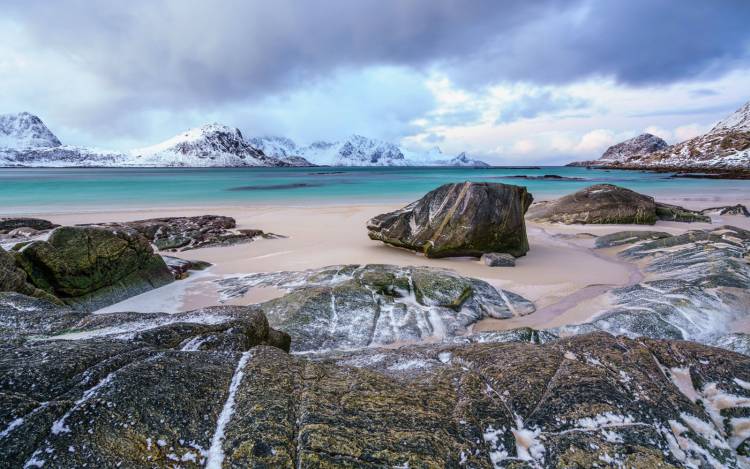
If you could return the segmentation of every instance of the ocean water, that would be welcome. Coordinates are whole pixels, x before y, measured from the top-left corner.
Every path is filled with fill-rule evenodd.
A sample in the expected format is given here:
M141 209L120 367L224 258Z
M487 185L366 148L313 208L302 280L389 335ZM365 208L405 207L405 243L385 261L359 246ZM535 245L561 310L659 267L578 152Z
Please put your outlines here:
M612 183L655 196L672 197L690 195L697 199L719 195L727 199L750 200L750 181L672 178L669 174L634 171L605 170L565 167L517 168L320 168L96 168L35 169L0 168L0 214L82 211L106 208L138 208L178 206L205 206L256 204L310 205L319 204L370 204L412 201L444 183L467 181L498 182L526 186L537 200L553 198L596 183ZM545 175L557 175L563 180L536 179Z

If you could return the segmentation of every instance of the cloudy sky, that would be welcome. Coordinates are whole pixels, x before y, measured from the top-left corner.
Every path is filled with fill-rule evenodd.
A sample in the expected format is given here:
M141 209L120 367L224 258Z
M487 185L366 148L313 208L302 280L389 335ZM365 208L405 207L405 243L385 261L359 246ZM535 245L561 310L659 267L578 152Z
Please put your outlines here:
M246 136L285 135L300 143L338 139L357 133L398 143L412 149L438 146L446 153L465 151L496 164L551 164L596 157L609 145L647 130L675 143L708 130L712 124L750 99L750 1L617 0L319 0L230 1L164 0L93 1L83 0L3 0L0 12L0 113L26 110L39 115L65 143L123 149L155 143L188 128L215 121L240 128Z

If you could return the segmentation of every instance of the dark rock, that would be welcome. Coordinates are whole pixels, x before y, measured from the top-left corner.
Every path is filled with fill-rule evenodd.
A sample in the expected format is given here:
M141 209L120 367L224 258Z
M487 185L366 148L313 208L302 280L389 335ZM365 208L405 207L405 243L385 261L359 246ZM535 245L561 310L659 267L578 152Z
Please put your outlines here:
M509 254L499 253L486 253L482 255L481 260L483 262L487 265L491 267L511 267L515 266L515 257Z
M70 328L89 313L79 312L60 306L60 304L19 293L6 291L0 293L0 338L4 341L15 340L20 336L53 334Z
M644 230L645 231L621 231L597 237L595 241L595 248L606 248L650 240L653 240L665 238L672 236L670 233Z
M61 304L63 303L48 292L40 289L29 283L26 272L16 265L14 255L5 251L0 246L0 292L15 292L56 303Z
M207 247L228 246L243 243L251 242L258 237L275 238L281 236L270 234L266 234L260 230L236 230L236 221L231 217L212 215L202 215L204 216L159 218L119 223L104 224L104 226L126 226L138 231L162 251L182 251Z
M40 231L48 230L59 226L46 220L34 218L24 218L0 217L0 234L4 234L19 228L29 228Z
M160 256L154 253L148 241L135 230L94 227L60 227L53 231L47 241L33 241L14 254L16 263L24 270L30 283L70 305L86 310L97 309L174 281L173 276Z
M735 321L750 317L750 266L746 259L750 252L750 231L730 226L724 226L713 230L695 231L638 243L618 253L627 261L643 263L649 279L640 283L615 289L609 292L614 307L597 314L588 324L566 326L550 331L557 334L584 333L599 330L625 336L695 340L720 346L738 344L733 350L742 350L741 339L720 341L727 332L727 325Z
M465 182L444 185L428 193L421 199L397 211L379 215L370 220L367 226L370 238L392 245L422 252L428 257L471 256L478 257L487 252L507 253L517 257L524 255L529 249L523 216L534 198L522 187L502 184Z
M8 468L43 464L47 467L199 467L505 467L742 467L746 434L743 428L750 377L750 358L724 350L681 341L630 340L599 333L536 344L525 340L502 343L438 344L350 352L315 361L264 345L237 352L187 351L124 340L30 341L9 349L0 349L0 395L2 399L0 451Z
M710 223L711 221L709 216L704 215L700 212L690 210L674 205L656 202L656 215L659 220L667 221L688 222L699 222Z
M658 220L689 221L711 221L708 217L681 207L655 202L652 197L638 193L628 189L609 184L598 184L581 190L553 201L542 202L534 205L529 209L528 218L535 221L571 224L645 224L652 225Z
M173 274L176 280L184 279L188 277L190 271L197 271L204 270L212 265L211 263L205 261L184 259L172 256L163 255L161 256L170 270Z
M324 349L347 349L455 336L466 333L467 327L483 318L489 317L503 319L532 313L535 309L533 303L509 291L499 290L480 280L464 277L450 271L424 267L402 267L387 265L344 265L300 272L262 273L217 281L224 300L241 297L251 288L269 286L285 289L291 293L260 305L272 327L288 332L294 339L293 346L295 351L308 352Z
M537 180L544 180L567 181L585 181L585 178L575 177L568 177L557 175L551 174L553 175L544 175L540 176L532 175L517 175L501 176L498 178L509 179L514 179Z
M731 206L713 207L701 210L700 213L704 214L723 215L741 215L746 217L750 217L750 211L748 211L747 207L741 204L736 204L738 205Z

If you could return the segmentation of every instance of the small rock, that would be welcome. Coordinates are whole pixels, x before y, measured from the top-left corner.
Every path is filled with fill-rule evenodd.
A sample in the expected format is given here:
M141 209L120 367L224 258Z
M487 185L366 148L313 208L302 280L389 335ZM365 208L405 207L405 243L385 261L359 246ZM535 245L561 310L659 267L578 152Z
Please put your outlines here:
M501 253L487 253L482 255L481 259L487 266L494 267L511 267L515 266L515 257L509 254Z
M733 206L729 206L713 207L701 210L700 213L702 214L725 215L741 215L746 217L750 217L750 211L748 211L747 207L741 204L738 204Z
M595 248L606 248L618 246L625 244L629 244L647 240L653 240L666 238L672 236L670 233L646 230L642 231L622 231L609 234L598 237L595 242Z
M9 233L9 232L18 228L30 228L36 230L47 230L60 226L43 219L20 217L16 218L8 217L0 217L0 234Z
M211 263L205 261L184 259L172 256L162 255L162 257L167 265L174 275L176 280L186 279L189 275L189 271L197 271L204 270L212 265Z

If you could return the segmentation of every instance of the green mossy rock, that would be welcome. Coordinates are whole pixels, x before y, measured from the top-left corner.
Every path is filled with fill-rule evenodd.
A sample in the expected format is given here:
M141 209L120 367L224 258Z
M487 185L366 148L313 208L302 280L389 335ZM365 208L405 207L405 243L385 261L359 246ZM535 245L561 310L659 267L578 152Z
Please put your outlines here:
M162 258L154 253L148 241L134 230L96 227L60 227L52 232L47 241L34 241L15 253L16 264L24 270L30 283L68 304L89 310L96 309L171 282L174 278Z
M0 292L15 292L59 304L63 303L50 293L36 287L28 281L26 272L16 265L13 254L7 252L0 246Z

